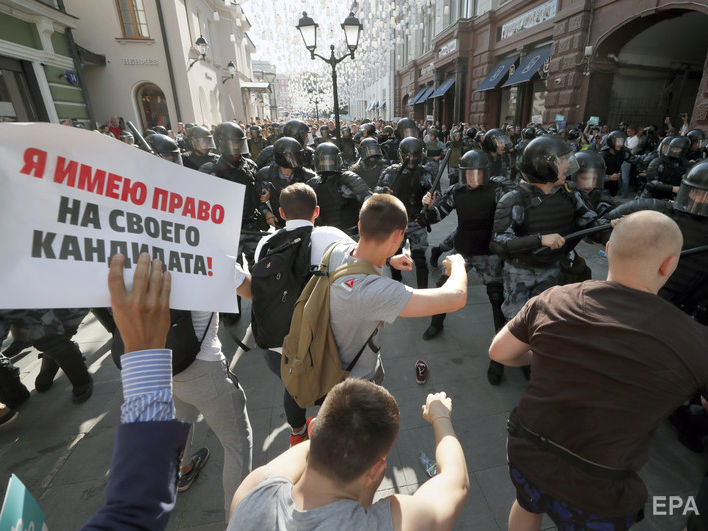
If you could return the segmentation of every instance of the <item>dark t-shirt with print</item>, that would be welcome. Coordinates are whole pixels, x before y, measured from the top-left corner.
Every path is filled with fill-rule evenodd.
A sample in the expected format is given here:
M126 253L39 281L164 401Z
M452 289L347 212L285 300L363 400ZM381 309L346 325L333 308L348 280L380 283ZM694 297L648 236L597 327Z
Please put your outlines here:
M518 406L518 415L529 428L548 437L586 459L613 468L637 471L647 462L650 439L660 422L678 406L699 391L708 397L708 329L656 295L632 289L612 281L588 281L552 288L530 300L508 325L509 332L532 349L531 380ZM596 478L580 470L558 456L541 450L525 439L510 437L508 445L509 460L529 481L558 499L580 509L604 516L630 515L642 508L647 498L646 488L638 476L620 481Z

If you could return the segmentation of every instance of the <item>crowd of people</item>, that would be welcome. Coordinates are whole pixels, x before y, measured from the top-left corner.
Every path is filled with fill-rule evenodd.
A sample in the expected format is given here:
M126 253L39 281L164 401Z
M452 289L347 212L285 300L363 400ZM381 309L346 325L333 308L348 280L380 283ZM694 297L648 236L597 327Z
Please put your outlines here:
M146 255L139 258L132 293L123 286L123 257L113 257L109 280L113 309L91 309L113 336L113 357L121 370L125 400L105 506L86 528L118 528L121 520L137 527L164 528L177 491L188 490L208 461L209 449L191 450L187 426L200 412L224 448L223 495L228 529L291 529L314 528L449 529L463 506L469 484L464 455L449 418L453 402L443 392L429 395L422 414L435 430L438 473L411 495L394 495L372 503L400 422L397 403L385 389L384 355L380 348L383 329L399 317L432 317L421 339L431 341L444 331L445 314L465 307L469 269L476 271L486 288L496 334L489 351L488 382L500 386L506 366L520 366L530 383L509 420L508 467L517 495L509 516L509 529L539 529L544 512L562 529L627 529L641 519L647 491L637 473L646 461L651 433L670 414L683 444L702 452L708 413L697 407L708 393L708 241L708 154L703 131L618 125L616 131L582 124L568 131L532 124L489 129L461 124L439 127L405 118L396 122L345 123L338 133L330 123L292 119L283 124L257 120L245 125L230 121L211 127L181 123L175 136L159 126L139 133L121 130L116 137L169 161L245 186L235 295L251 299L251 327L269 368L284 381L283 400L292 448L263 467L251 471L253 438L243 389L228 366L217 330L247 316L206 312L167 312L171 277ZM34 388L48 392L60 367L71 381L75 403L89 399L93 386L77 344L71 341L88 310L0 310L0 335L15 341L0 361L0 423L7 424L29 395L8 357L28 344L40 350L43 362ZM302 336L298 311L299 293L315 293L322 278L326 281L327 324L338 369L349 377L309 402L289 379ZM606 281L590 281L590 269L574 248L584 236L606 244L610 272ZM428 250L429 228L455 210L458 225L442 244ZM430 271L448 251L437 287L429 287ZM423 360L411 360L418 383L425 383L428 369ZM415 271L416 288L402 283L404 270ZM187 438L175 484L176 451ZM322 405L316 417L307 417L307 406ZM125 486L142 483L134 493Z

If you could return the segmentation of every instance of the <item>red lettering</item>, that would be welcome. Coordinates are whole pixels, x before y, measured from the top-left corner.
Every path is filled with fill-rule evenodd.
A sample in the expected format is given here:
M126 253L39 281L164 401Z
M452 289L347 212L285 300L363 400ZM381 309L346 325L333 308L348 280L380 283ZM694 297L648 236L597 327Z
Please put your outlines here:
M103 194L106 172L103 170L97 169L92 177L92 167L81 163L79 174L78 188L84 190L101 195Z
M170 192L169 199L169 206L168 211L173 214L177 209L181 207L183 203L183 199L181 195L177 193Z
M211 217L212 221L216 224L220 224L224 221L225 213L223 206L217 204L212 206L211 213Z
M144 204L147 197L147 189L144 183L137 181L131 185L131 180L126 177L123 181L123 187L121 195L121 201L127 201L130 199L133 204L140 205Z
M187 197L185 201L183 210L182 215L186 217L188 216L196 219L196 211L195 200L191 197Z
M205 221L210 219L210 207L209 203L205 201L199 200L198 202L198 206L197 219Z
M118 192L122 178L121 176L111 173L110 173L108 177L108 182L105 191L105 196L115 199L120 199Z
M158 209L163 211L167 211L167 205L168 193L165 189L155 188L153 194L152 209Z
M67 183L68 186L75 186L76 177L78 166L78 162L71 160L66 165L66 158L59 156L57 158L57 162L53 181L62 185L64 181L68 176Z
M36 148L29 148L25 150L23 158L24 160L24 166L20 171L25 174L35 176L33 177L42 178L45 170L47 156L47 152Z

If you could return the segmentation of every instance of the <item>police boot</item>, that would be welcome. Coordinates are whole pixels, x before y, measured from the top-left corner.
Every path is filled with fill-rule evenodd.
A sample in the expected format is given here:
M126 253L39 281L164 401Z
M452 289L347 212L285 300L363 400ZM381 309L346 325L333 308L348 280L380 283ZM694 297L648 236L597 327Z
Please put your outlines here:
M417 289L424 289L428 288L428 270L427 266L420 267L416 263L416 273Z
M433 267L437 267L438 265L438 261L443 251L440 247L441 246L435 246L431 248L430 259L430 263Z
M31 346L31 343L24 341L14 339L12 343L2 353L2 355L8 358L12 358L20 353L25 349Z
M41 349L44 356L48 356L55 361L64 372L72 384L72 399L74 403L81 403L86 401L92 395L93 387L92 377L88 372L85 362L78 345L74 342L70 341L64 336L59 336L47 350Z
M500 384L503 376L504 370L504 366L496 361L491 360L487 372L487 377L490 384L496 386Z
M30 393L22 383L19 376L19 369L13 366L10 360L0 354L0 401L11 409L15 409L30 397Z
M503 289L503 284L494 282L486 285L486 287L488 298L492 307L493 319L495 332L499 332L507 322L507 320L503 314L502 309L502 304L504 300Z
M424 340L429 340L437 336L443 329L443 322L445 318L446 314L437 314L432 316L431 323L422 336Z
M53 359L45 355L41 354L39 355L42 360L40 371L35 380L35 389L39 392L45 392L49 390L60 367Z

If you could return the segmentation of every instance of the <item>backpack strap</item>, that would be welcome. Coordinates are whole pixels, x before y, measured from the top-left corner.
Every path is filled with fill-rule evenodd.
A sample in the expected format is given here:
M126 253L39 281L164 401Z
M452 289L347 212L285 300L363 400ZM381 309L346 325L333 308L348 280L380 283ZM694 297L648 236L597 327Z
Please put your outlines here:
M369 345L372 350L376 354L380 349L371 343L372 340L378 329L378 322L376 327L366 341L350 364L349 364L346 369L349 373L353 369L363 352L366 346Z
M211 314L208 322L203 335L199 343L200 349L204 340L214 316L214 312L211 313Z

